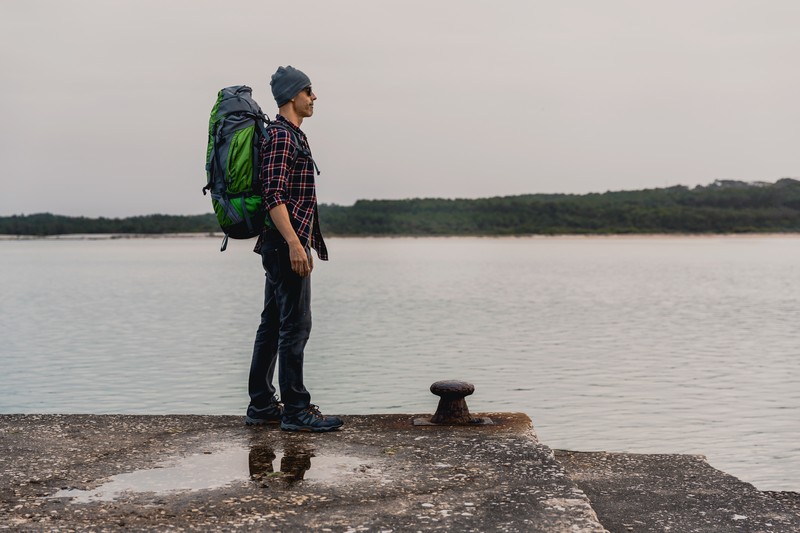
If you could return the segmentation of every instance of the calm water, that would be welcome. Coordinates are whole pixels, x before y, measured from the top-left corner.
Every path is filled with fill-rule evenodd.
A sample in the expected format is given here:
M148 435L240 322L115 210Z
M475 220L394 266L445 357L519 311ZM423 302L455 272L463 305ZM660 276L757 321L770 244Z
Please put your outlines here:
M433 412L437 400L426 389L436 379L465 379L477 385L469 403L472 411L524 411L532 417L540 440L557 449L706 454L711 464L767 490L800 490L800 361L796 326L800 297L800 236L766 237L438 239L331 239L332 262L319 262L313 275L315 324L306 359L307 384L315 401L331 413ZM250 242L232 242L227 253L218 253L218 238L0 241L0 413L178 413L243 414L247 402L245 378L262 299L263 272Z

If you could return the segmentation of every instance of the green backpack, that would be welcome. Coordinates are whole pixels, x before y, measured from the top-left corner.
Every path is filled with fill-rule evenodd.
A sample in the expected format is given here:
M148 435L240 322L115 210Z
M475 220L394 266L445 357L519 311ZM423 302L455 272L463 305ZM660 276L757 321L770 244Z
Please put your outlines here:
M262 205L262 196L255 186L258 174L258 151L262 138L267 136L266 125L273 125L252 98L252 88L241 85L228 87L219 91L216 102L212 109L209 122L206 162L207 183L203 190L204 195L210 190L213 209L220 226L225 235L220 252L227 248L228 238L243 239L255 237L262 231L267 215Z

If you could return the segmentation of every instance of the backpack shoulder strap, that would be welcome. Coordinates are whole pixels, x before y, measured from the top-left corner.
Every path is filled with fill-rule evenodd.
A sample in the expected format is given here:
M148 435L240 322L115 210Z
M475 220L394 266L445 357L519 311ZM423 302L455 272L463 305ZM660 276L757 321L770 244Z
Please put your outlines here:
M287 131L290 135L297 149L295 156L293 160L293 165L299 156L299 155L303 155L309 158L313 165L317 175L320 175L320 171L309 149L303 146L298 136L292 129L285 125L276 121L268 121L267 127L267 131L271 128L279 128Z

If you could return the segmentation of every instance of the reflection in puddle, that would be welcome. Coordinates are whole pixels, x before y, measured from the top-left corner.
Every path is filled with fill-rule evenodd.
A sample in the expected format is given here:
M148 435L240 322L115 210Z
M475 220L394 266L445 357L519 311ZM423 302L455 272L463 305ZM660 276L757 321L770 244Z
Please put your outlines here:
M311 448L304 446L287 446L283 453L275 453L270 445L259 445L252 448L249 455L249 471L251 479L262 482L274 479L278 479L288 482L293 482L302 480L313 481L335 482L339 477L356 473L370 467L362 460L356 457L342 456L316 456Z
M335 482L340 477L354 474L367 468L365 461L356 457L342 456L316 456L309 446L286 443L286 448L277 454L270 445L260 444L249 448L241 446L228 446L212 452L199 453L169 461L158 467L112 476L109 481L91 490L62 489L49 498L70 498L76 503L86 503L100 501L111 501L121 497L126 493L150 493L161 494L173 492L220 488L236 482L251 479L264 487L273 482L292 483L299 481Z

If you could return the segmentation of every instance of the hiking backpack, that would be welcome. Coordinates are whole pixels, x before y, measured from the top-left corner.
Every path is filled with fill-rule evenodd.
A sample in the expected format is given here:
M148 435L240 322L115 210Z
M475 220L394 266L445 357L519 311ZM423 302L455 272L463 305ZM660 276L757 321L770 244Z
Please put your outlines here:
M268 214L262 204L262 197L257 185L260 159L258 151L263 138L267 137L269 128L280 127L289 131L298 149L297 155L303 155L310 158L316 167L310 152L302 146L295 133L279 123L270 121L252 98L252 89L244 84L220 89L210 115L206 161L207 184L203 189L204 196L210 190L214 212L221 228L225 234L220 251L225 251L229 238L246 239L258 236L266 223L271 224Z
M225 234L220 251L226 250L228 238L243 239L257 236L263 228L265 216L260 193L254 188L258 171L258 148L261 138L267 135L265 124L270 122L251 96L252 88L241 85L224 88L218 92L217 99L212 109L209 122L206 161L207 184L203 189L204 196L210 190L213 209L220 226Z

